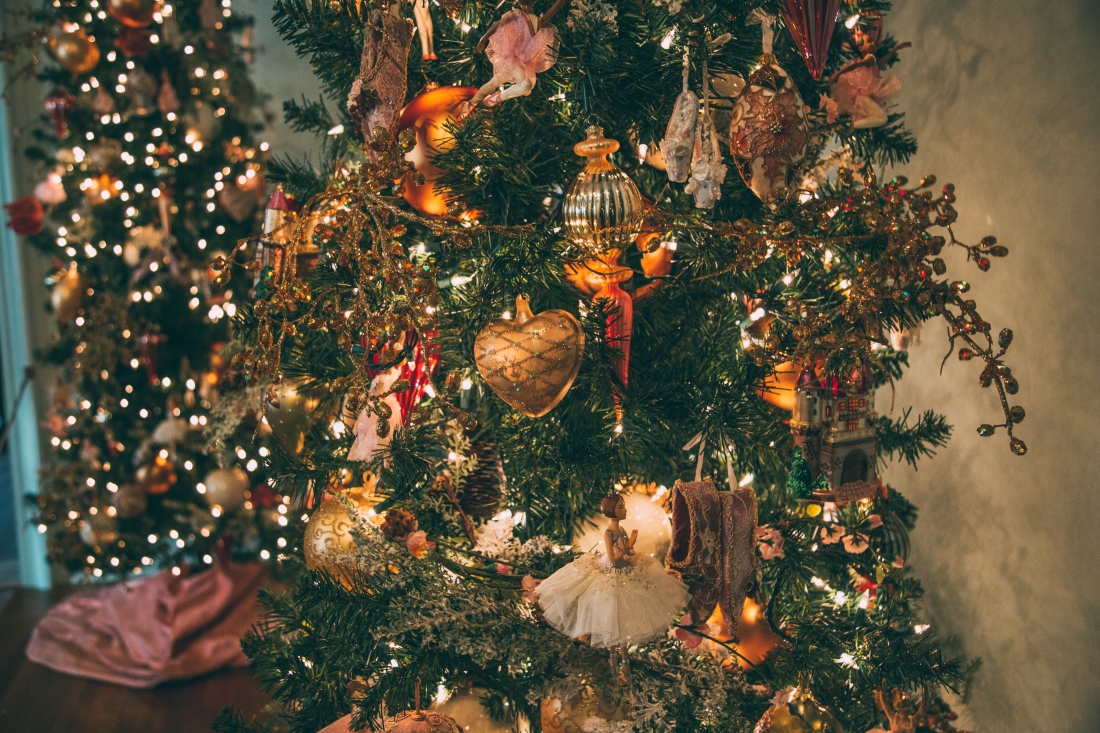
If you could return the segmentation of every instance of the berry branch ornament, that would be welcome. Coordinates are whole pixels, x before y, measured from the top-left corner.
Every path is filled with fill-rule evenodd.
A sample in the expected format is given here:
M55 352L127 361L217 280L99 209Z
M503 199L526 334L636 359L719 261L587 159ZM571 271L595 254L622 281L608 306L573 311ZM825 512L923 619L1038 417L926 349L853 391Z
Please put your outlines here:
M762 296L768 313L774 317L764 337L750 347L758 364L824 362L826 373L844 376L867 369L886 372L874 352L888 342L888 327L903 328L939 316L948 322L952 351L960 339L965 345L958 352L961 361L979 358L986 363L979 380L982 387L996 385L1006 422L981 425L978 433L986 437L1003 427L1009 435L1011 451L1022 456L1027 445L1013 434L1013 427L1024 419L1023 407L1008 405L1007 396L1017 394L1020 385L1002 359L1012 341L1012 331L1003 329L994 344L990 324L977 312L975 301L964 297L971 287L966 281L938 279L946 273L946 265L940 255L947 244L963 247L984 272L990 266L986 256L1003 257L1008 253L989 236L976 246L959 243L949 228L956 219L954 187L947 183L938 197L930 190L937 180L932 176L921 179L916 187L906 188L907 178L899 177L880 185L869 167L857 176L853 170L841 168L836 188L787 211L792 217L775 224L757 224L750 221L674 224L678 230L694 230L726 238L734 244L733 263L719 270L696 276L698 282L752 270L776 255L785 258L789 273ZM947 228L949 239L934 233L934 228ZM830 293L809 285L831 284Z

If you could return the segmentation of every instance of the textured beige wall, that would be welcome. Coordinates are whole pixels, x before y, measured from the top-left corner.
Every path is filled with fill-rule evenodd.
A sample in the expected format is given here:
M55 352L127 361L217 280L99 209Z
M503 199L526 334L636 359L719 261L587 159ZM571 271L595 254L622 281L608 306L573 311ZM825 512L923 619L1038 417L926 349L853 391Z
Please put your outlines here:
M922 509L910 562L927 587L926 613L940 634L957 636L964 651L984 661L965 712L965 722L981 731L1012 733L1100 731L1100 494L1098 357L1097 278L1100 273L1100 202L1095 183L1100 164L1100 4L1093 0L1041 1L899 0L886 22L897 38L915 43L897 69L904 86L900 103L921 146L913 163L899 170L913 179L929 171L957 185L960 239L972 242L993 233L1011 252L984 275L958 258L948 272L969 279L981 312L995 327L1010 326L1017 336L1007 358L1022 386L1016 401L1028 411L1018 433L1031 449L1025 458L1012 457L1003 437L979 438L973 428L999 414L994 392L977 387L978 365L949 359L942 376L937 373L948 343L942 327L925 328L922 345L912 352L912 373L898 386L897 403L945 412L957 428L949 447L915 472L894 468L888 477Z

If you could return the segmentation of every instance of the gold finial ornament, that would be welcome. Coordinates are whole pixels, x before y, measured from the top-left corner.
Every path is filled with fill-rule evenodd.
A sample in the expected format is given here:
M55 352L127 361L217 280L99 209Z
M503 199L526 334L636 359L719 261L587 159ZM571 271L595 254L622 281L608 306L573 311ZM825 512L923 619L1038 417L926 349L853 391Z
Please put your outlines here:
M617 151L620 147L618 141L603 136L603 129L597 126L589 126L587 139L573 146L577 155L588 158L589 162L570 186L564 197L563 212L565 231L568 238L590 255L602 255L613 249L623 250L632 243L641 230L643 219L643 202L639 189L629 176L608 160L607 156Z

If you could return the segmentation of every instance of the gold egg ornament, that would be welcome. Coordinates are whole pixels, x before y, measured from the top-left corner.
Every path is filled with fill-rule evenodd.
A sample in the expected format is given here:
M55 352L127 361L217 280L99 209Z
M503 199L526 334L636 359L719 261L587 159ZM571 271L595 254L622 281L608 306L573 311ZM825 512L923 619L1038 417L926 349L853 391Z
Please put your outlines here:
M620 147L618 141L604 137L602 127L590 126L587 130L588 138L574 146L574 152L581 157L587 157L589 162L569 187L564 197L562 209L566 236L579 248L592 257L605 254L613 249L624 251L641 231L644 215L644 206L640 190L628 175L608 160L607 156L617 151Z

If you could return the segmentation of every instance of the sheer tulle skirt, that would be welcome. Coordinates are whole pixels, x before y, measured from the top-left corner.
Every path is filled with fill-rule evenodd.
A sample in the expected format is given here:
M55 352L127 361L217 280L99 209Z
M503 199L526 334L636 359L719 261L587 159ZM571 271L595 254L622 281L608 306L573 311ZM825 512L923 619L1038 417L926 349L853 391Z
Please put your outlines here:
M585 555L559 570L540 584L535 592L546 619L553 627L574 638L589 635L591 646L606 647L622 644L630 645L644 642L666 631L679 611L683 608L690 595L685 585L667 574L664 568L651 556L634 557L632 566L614 569L599 556Z

